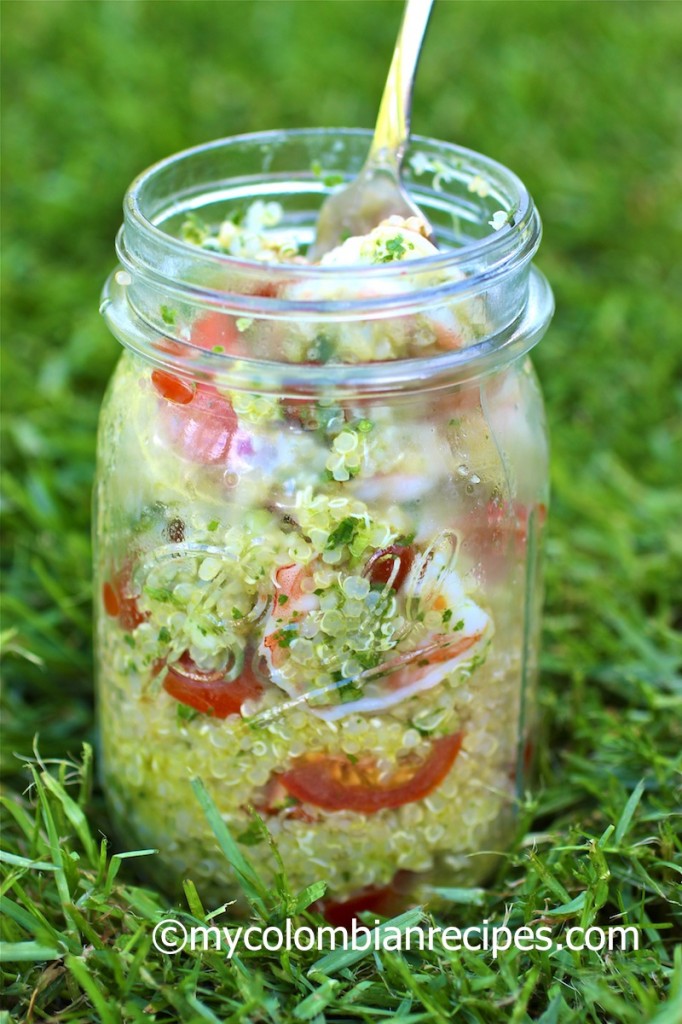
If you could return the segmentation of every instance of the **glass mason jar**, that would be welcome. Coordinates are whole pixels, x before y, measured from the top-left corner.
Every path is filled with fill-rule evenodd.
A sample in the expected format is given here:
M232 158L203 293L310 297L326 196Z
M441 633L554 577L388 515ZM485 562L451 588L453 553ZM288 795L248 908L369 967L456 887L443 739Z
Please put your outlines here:
M533 201L518 177L485 156L442 142L414 137L405 164L406 183L436 230L440 251L420 259L393 259L390 249L370 265L306 264L302 256L326 192L360 170L371 136L363 131L305 129L225 139L175 155L141 174L126 195L116 271L105 286L102 312L125 349L104 401L100 425L96 495L96 588L101 770L114 820L131 845L159 848L154 875L170 889L188 873L220 901L236 897L236 882L189 783L200 777L233 836L268 881L278 869L254 810L273 836L294 890L324 878L329 919L362 906L380 910L428 897L432 886L476 883L490 870L491 852L505 850L533 744L533 700L541 594L538 557L548 498L547 449L541 394L527 354L545 331L554 309L549 285L531 263L542 233ZM263 261L263 253L226 254L214 238L254 210L281 216L277 230L293 255L284 262Z

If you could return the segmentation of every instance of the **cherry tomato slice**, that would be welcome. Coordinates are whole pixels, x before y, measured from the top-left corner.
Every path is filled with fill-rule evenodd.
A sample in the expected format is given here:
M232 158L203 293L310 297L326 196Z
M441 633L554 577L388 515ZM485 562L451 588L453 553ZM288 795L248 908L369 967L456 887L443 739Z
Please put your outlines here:
M240 713L242 705L248 700L257 698L263 691L262 685L246 665L241 675L232 681L227 680L221 671L209 672L200 670L186 652L177 663L170 667L163 683L164 689L179 702L194 708L199 712L212 714L214 717L222 719L232 714Z
M170 373L157 369L152 371L151 377L152 383L157 392L164 398L171 402L182 405L189 404L193 399L195 395L195 388L188 382Z
M213 312L197 320L192 327L191 338L191 344L207 351L216 351L231 355L248 357L249 351L244 335L237 327L238 318L225 313ZM248 293L250 295L270 298L275 297L279 294L279 286L273 282L263 282Z
M428 757L419 763L409 760L398 766L393 776L387 780L380 780L373 759L360 759L354 765L346 755L308 754L295 759L291 768L278 777L290 794L302 801L327 810L350 810L371 815L385 808L395 808L424 798L446 778L461 748L464 733L460 732L433 741Z
M301 804L291 797L277 775L272 775L262 790L259 796L254 799L253 804L258 813L262 816L270 817L281 814L283 818L290 820L300 820L310 823L317 821L319 816L306 810Z
M120 611L120 605L118 596L112 584L108 582L104 582L102 590L103 603L105 610L109 616L117 618Z
M236 319L228 314L216 313L211 313L194 322L191 333L191 344L206 351L221 351L226 354L233 355L247 355L241 335L236 326Z
M177 358L185 358L189 353L187 346L172 339L163 337L156 340L153 344L156 349L166 354L171 355Z
M398 564L397 572L391 584L391 589L399 590L404 582L412 566L415 555L415 550L412 546L392 545L386 548L375 551L369 560L365 568L365 574L372 584L387 585L395 569L396 562Z
M111 580L104 583L102 589L102 597L105 610L111 617L117 618L121 627L128 631L132 631L148 618L148 614L141 611L138 606L138 595L132 594L132 564L128 561L114 575Z
M349 930L354 920L359 920L359 915L364 912L370 912L378 916L391 917L400 909L401 900L399 895L391 885L384 887L373 887L364 890L344 901L329 901L320 909L324 917L333 927L341 927Z
M153 370L152 383L159 394L168 404L162 411L163 433L180 454L191 461L206 465L220 464L229 460L234 436L238 429L238 420L229 400L205 380L195 384L163 370ZM236 319L230 315L216 312L205 315L194 323L189 344L207 351L218 351L231 355L248 356L242 337L236 326ZM192 348L184 345L182 355L188 355Z

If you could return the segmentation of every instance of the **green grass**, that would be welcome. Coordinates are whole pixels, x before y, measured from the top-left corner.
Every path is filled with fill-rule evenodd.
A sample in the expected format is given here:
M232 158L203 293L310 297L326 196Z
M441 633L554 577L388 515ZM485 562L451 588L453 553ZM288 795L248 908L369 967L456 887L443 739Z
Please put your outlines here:
M151 928L169 909L166 897L140 885L109 831L87 744L93 742L89 558L89 504L97 407L117 353L96 312L100 287L111 266L123 190L138 170L181 147L239 131L312 124L371 125L400 9L395 2L36 2L3 2L4 42L3 438L4 470L3 772L4 776L4 1001L0 1021L123 1022L348 1021L677 1024L682 1017L680 794L682 691L679 676L682 562L680 273L679 135L681 6L676 3L438 3L414 99L414 129L480 149L514 168L529 185L544 217L545 238L538 262L556 289L557 319L536 354L553 437L553 501L549 535L541 701L543 734L537 787L521 809L517 842L485 892L451 893L454 924L554 921L558 931L573 924L635 924L643 930L639 953L508 952L496 959L472 953L381 954L313 966L321 954L247 954L230 963L221 952L164 957L151 947ZM288 909L303 923L312 894L291 894L283 880L274 892L255 891L255 914L277 922ZM186 901L173 910L199 920L204 916L199 894L188 882Z

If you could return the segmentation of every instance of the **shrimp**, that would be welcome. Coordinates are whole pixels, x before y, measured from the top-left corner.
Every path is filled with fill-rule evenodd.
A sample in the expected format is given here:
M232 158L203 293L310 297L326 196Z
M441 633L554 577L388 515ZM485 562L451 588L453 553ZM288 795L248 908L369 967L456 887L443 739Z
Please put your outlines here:
M367 603L359 614L357 597L350 600L357 618L343 634L344 623L350 619L342 596L334 610L341 628L340 635L327 635L320 654L318 626L324 627L324 588L315 587L314 566L287 565L276 571L276 591L264 628L260 650L273 682L294 699L307 700L313 714L331 722L357 712L380 712L420 692L433 688L456 670L472 663L485 647L492 631L489 615L464 594L463 585L454 568L454 537L444 534L423 553L397 545L374 553L366 563L363 578L365 586L354 584ZM339 667L352 661L357 652L357 671L343 673ZM304 664L297 660L299 639L310 657ZM336 574L336 593L343 595L346 577ZM325 674L333 682L316 686L316 677Z

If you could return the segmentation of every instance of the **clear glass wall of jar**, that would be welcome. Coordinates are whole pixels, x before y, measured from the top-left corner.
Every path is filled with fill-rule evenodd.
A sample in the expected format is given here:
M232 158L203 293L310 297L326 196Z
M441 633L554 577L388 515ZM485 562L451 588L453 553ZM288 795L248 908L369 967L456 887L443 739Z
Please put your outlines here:
M428 897L430 886L478 882L491 867L487 852L505 849L531 748L540 602L540 541L548 503L547 448L541 395L527 353L545 331L553 310L550 288L530 262L540 242L540 221L526 188L511 172L477 153L415 137L406 161L408 184L439 235L439 254L366 266L310 266L299 257L274 264L218 251L203 227L238 222L256 201L281 205L280 230L301 253L312 238L317 209L336 176L350 179L363 163L369 136L353 130L268 133L224 140L174 156L140 175L126 195L117 269L105 287L102 309L112 332L126 346L101 410L96 493L96 599L101 772L114 818L129 845L159 848L155 877L171 887L188 874L220 900L233 898L237 887L189 783L201 777L227 825L267 880L278 870L250 809L256 809L274 838L294 889L325 878L329 914L349 900L375 908ZM187 223L196 227L199 245L187 240Z

